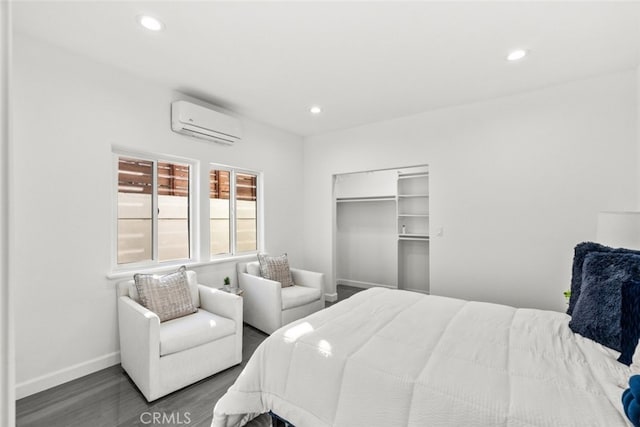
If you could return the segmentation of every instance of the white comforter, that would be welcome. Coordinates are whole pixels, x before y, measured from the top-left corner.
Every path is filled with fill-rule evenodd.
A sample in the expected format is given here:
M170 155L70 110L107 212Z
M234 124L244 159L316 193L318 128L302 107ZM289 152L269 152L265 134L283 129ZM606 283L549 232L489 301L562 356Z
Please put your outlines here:
M254 416L271 410L297 427L412 426L628 426L620 405L620 396L631 373L630 368L617 362L618 353L572 333L568 327L569 316L560 313L423 295L410 292L376 288L361 292L342 302L278 330L258 348L235 383L214 407L213 427L241 426Z

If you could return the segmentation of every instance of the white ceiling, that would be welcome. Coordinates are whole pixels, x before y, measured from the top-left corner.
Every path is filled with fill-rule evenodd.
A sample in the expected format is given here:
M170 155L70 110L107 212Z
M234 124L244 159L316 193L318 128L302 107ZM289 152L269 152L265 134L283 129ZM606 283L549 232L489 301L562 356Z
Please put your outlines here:
M194 2L179 0L154 2L42 2L20 1L13 4L15 30L162 83L254 119L304 136L407 115L427 110L501 96L634 67L640 63L640 4L636 2L343 2ZM158 17L167 27L162 33L151 33L136 25L135 16L145 13ZM532 54L519 63L508 63L504 56L515 47L528 48ZM324 113L314 118L307 111L311 104L322 105Z

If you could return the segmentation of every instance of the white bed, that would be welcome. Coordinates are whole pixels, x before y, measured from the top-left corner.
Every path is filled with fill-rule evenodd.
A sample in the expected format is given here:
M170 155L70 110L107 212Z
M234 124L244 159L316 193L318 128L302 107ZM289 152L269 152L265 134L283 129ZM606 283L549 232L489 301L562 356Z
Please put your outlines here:
M568 326L569 316L562 313L467 301L378 288L361 292L338 304L279 329L258 348L235 383L214 407L213 427L242 426L255 415L271 411L297 427L410 426L628 426L619 400L631 373L630 368L616 361L619 353L573 333Z

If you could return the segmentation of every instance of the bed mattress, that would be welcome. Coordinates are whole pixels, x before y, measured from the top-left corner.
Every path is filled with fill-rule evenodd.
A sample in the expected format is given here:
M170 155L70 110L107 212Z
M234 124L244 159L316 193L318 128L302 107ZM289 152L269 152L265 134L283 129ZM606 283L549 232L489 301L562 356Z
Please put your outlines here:
M279 329L260 345L235 383L215 405L213 427L241 426L258 414L272 411L297 427L410 426L629 426L621 408L620 397L631 374L630 368L616 361L618 353L573 333L568 327L569 316L561 313L425 295L405 291L374 288L359 293L340 303Z

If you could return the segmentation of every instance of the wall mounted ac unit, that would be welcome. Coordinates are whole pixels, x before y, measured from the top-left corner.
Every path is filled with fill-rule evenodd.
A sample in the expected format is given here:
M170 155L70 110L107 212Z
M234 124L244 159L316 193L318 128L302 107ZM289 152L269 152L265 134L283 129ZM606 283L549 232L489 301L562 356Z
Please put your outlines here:
M176 101L171 104L171 118L172 130L179 133L206 140L227 144L232 144L241 139L241 130L240 121L236 118L192 103L187 101Z

